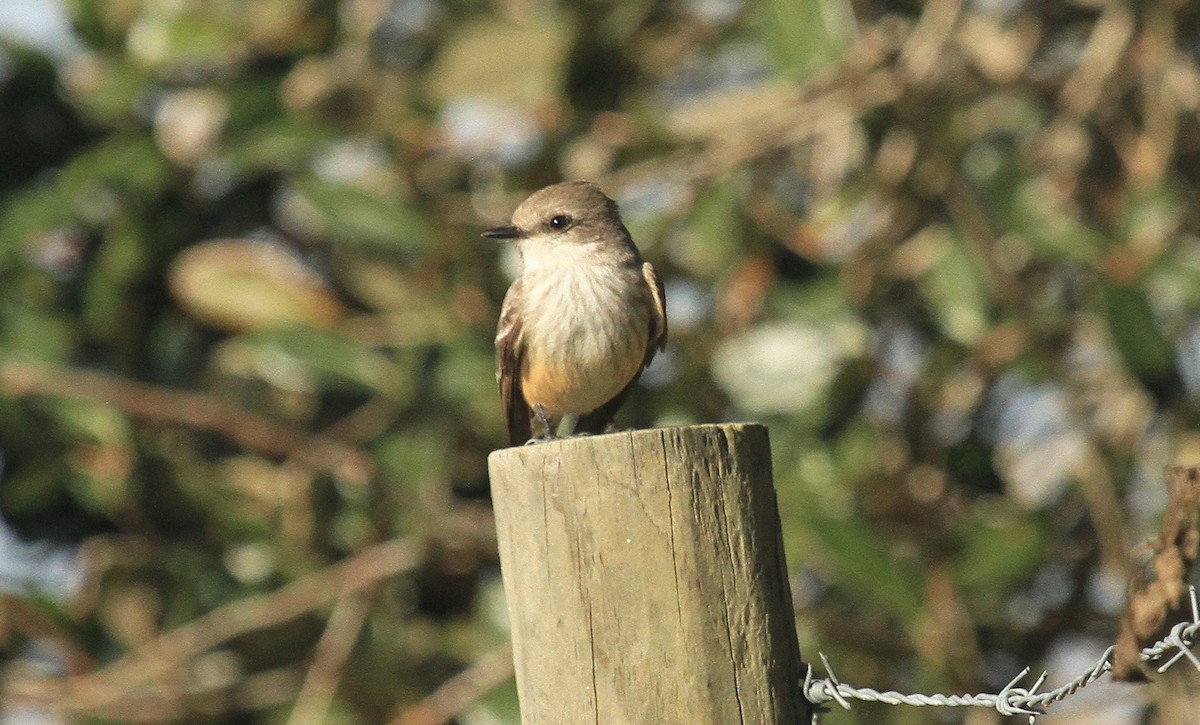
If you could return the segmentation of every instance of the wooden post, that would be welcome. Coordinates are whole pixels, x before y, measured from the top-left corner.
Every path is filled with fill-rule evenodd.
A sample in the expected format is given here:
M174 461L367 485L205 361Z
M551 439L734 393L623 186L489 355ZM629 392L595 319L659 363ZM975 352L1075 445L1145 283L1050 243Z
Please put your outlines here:
M771 471L769 442L765 426L739 424L646 430L572 439L495 451L488 460L523 725L676 725L807 725L812 716L800 690L804 671L798 648Z

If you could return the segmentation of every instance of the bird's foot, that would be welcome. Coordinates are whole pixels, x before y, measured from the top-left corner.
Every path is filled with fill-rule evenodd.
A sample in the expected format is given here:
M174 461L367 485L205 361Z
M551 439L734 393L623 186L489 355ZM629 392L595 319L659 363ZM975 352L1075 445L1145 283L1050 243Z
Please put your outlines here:
M555 429L551 424L543 406L541 403L535 403L533 407L533 411L544 432L544 436L540 436L545 440L552 440L556 438Z
M541 443L553 441L559 438L556 434L554 428L551 424L543 406L541 403L535 403L532 407L533 413L536 420L540 425L543 432L539 435L534 436L524 445L535 445Z

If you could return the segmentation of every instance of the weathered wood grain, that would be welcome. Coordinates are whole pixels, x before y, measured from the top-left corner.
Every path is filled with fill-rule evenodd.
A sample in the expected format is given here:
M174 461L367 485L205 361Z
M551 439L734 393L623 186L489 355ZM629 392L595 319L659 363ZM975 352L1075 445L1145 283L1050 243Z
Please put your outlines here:
M808 710L799 687L804 672L797 644L771 472L768 433L761 425L709 425L629 432L566 440L498 451L488 458L503 574L510 617L523 725L710 723L714 725L808 723Z

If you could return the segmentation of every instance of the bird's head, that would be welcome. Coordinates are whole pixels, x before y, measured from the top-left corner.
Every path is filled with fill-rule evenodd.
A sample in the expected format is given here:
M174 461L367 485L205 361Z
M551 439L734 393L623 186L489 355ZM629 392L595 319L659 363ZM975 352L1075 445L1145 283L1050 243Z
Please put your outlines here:
M578 180L558 183L539 190L526 199L514 212L511 225L492 228L483 232L484 237L512 241L517 244L528 264L533 257L561 254L572 258L599 252L609 254L608 250L631 251L636 255L629 234L621 220L616 203L593 182Z

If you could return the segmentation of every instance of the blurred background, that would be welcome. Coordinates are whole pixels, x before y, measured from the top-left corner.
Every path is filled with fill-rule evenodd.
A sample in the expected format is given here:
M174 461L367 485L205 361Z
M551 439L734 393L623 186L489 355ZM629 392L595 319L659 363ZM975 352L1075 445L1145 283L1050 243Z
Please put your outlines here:
M897 0L253 0L2 0L0 10L0 645L4 722L518 723L488 495L485 455L504 444L491 355L497 308L517 261L478 231L504 221L527 192L563 178L595 178L618 202L640 248L666 281L672 337L619 417L623 427L752 420L768 423L803 653L827 652L841 680L883 691L996 691L1028 664L1058 683L1086 670L1112 639L1138 543L1153 532L1164 501L1162 466L1200 461L1200 67L1200 8L1178 1ZM1098 683L1038 720L1049 725L1196 722L1182 666L1150 687ZM829 723L1002 723L999 714L862 705L824 716Z

